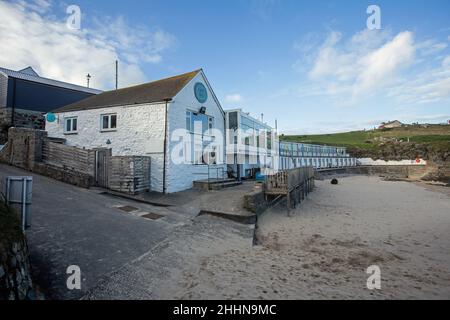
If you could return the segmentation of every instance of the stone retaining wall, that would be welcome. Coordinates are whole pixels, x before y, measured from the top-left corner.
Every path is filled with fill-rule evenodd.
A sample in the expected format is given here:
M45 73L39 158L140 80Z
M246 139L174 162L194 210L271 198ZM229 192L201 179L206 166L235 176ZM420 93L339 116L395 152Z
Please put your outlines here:
M13 127L11 126L17 127L34 129L41 130L45 130L45 118L43 113L41 112L32 111L20 109L14 109L14 118L12 108L6 108L2 107L4 108L0 108L0 144L6 143L8 136L8 128Z
M264 192L261 190L256 190L244 195L244 208L253 213L260 214L262 213L268 208L269 204L266 200L265 197Z
M88 188L95 185L95 178L96 150L78 148L50 141L46 131L23 128L9 128L8 142L0 152L0 161L4 162L17 167L67 183L81 187ZM136 194L150 190L151 182L151 158L144 156L119 156L115 157L108 157L108 188L113 190L130 194Z
M47 135L45 131L22 128L10 128L8 132L8 140L4 148L0 152L0 161L6 162L12 165L23 169L32 171L36 162L40 162L42 159L42 144Z
M33 285L31 277L31 270L29 258L29 254L25 236L22 231L20 224L20 220L16 211L9 207L1 199L0 206L0 300L21 300L29 298L33 295Z
M33 288L33 283L32 283L28 249L24 239L21 241L12 243L8 246L0 244L0 300L23 300L31 297L29 295Z

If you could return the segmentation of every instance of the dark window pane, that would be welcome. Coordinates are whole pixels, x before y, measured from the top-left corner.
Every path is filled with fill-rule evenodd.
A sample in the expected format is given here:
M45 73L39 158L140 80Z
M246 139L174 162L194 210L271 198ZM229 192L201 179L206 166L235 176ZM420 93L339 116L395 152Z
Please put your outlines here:
M112 115L111 118L111 128L114 129L117 127L117 115Z
M71 130L71 119L66 119L66 132L70 132Z
M191 118L189 113L187 113L186 118L186 128L188 131L192 131L191 126Z
M72 120L72 129L73 131L77 131L77 119L75 118L73 119Z
M102 129L108 129L108 121L109 123L108 118L110 117L106 116L102 116Z
M237 129L238 125L238 123L237 112L231 112L229 115L229 129Z

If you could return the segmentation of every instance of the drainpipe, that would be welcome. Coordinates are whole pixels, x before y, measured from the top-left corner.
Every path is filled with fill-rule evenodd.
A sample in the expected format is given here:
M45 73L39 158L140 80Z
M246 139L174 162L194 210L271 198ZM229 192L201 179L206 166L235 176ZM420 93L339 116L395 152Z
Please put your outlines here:
M16 95L16 79L13 79L13 89L12 106L11 124L11 127L14 127L15 125L15 113Z
M168 102L172 100L173 99L164 99L165 103L165 118L164 137L164 146L163 165L163 193L166 194L167 192L166 175L166 171L167 163L166 165L167 159L167 141L168 121Z

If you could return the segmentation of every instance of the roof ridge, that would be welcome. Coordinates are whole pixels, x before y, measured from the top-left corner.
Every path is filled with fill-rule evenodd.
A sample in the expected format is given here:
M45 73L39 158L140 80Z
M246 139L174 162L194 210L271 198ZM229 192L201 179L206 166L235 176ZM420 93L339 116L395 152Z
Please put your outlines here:
M105 91L103 93L113 92L117 92L118 91L123 90L140 87L140 86L144 86L158 82L168 80L174 79L176 78L185 76L193 73L197 74L198 72L202 71L202 69L199 69L176 75L163 78L147 82L140 84L130 86L122 88Z
M78 102L73 103L57 109L53 110L53 112L61 112L78 110L104 108L119 105L131 105L135 104L165 101L174 97L185 87L201 72L203 72L203 69L198 69L196 70L169 77L137 85L114 90L106 91L98 95L92 96Z

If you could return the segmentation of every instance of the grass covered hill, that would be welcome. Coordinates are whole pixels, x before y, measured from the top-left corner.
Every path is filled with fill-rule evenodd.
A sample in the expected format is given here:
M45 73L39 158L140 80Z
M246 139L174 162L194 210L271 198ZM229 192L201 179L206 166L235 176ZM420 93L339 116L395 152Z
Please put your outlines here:
M371 157L375 159L393 160L421 158L438 162L445 162L450 161L450 125L407 125L402 127L389 129L381 129L330 134L314 135L295 135L289 136L281 135L280 140L287 141L309 143L313 144L341 146L347 147L351 155L358 157Z

